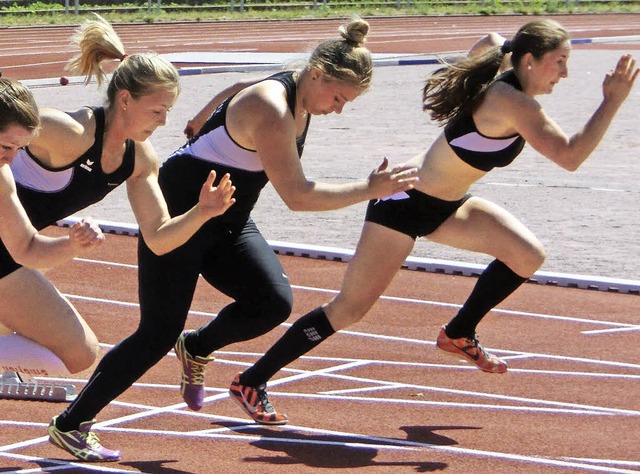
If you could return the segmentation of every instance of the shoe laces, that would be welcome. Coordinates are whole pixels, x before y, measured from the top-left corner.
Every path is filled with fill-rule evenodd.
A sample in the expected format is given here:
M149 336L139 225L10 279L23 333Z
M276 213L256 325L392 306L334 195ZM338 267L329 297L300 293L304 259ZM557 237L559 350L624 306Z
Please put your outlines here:
M101 447L99 438L97 434L94 432L90 431L88 432L80 432L79 431L80 435L88 446L94 449L98 449Z
M187 360L189 367L189 371L188 380L190 384L197 385L204 385L204 379L205 369L206 363L201 363L195 360L188 356Z
M257 391L259 404L262 406L263 412L268 413L274 413L275 409L269 400L267 394L265 384L256 389Z
M493 356L485 350L485 349L479 342L477 336L477 334L474 334L473 338L469 339L474 347L483 354L486 358L490 360L493 359Z

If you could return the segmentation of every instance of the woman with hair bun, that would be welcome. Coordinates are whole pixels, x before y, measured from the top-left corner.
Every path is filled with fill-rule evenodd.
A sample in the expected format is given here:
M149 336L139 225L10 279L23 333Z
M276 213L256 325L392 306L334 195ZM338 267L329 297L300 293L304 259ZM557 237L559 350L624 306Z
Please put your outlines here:
M423 107L445 128L429 149L406 163L418 167L419 180L413 190L370 201L361 235L353 259L349 261L340 292L332 300L301 317L255 364L237 376L230 393L256 422L266 423L252 408L251 399L266 396L266 384L280 369L309 351L336 332L361 320L385 290L412 250L416 238L425 237L434 242L491 255L495 257L478 279L475 288L458 313L438 334L436 342L438 348L470 362L486 373L507 372L507 363L484 349L477 339L476 327L485 314L511 294L539 268L544 259L544 250L538 239L510 213L492 202L469 194L469 187L495 167L508 166L521 151L526 141L537 151L567 170L576 170L596 148L638 76L637 64L630 55L623 55L613 70L604 77L602 102L580 131L569 138L545 113L534 97L552 92L555 85L568 74L567 63L571 51L569 35L558 22L544 19L526 23L509 43L498 35L489 35L477 43L474 51L467 57L438 69L428 78L423 91ZM496 77L508 53L513 67ZM272 417L285 418L271 407Z
M222 216L205 224L186 244L164 255L155 252L147 235L143 234L139 240L138 256L141 321L137 331L114 348L103 358L85 389L56 423L71 445L75 435L84 434L97 413L128 388L174 346L182 368L181 393L190 409L200 410L204 397L204 371L212 352L233 343L255 338L268 332L288 318L292 309L292 289L279 260L249 215L262 189L269 181L290 209L300 211L320 211L336 209L412 188L415 182L415 166L402 166L387 170L387 159L363 181L344 184L328 184L310 180L305 176L300 161L311 116L341 112L343 107L369 88L372 74L371 53L362 45L368 31L368 24L358 18L341 29L342 38L321 43L302 70L281 72L249 85L234 86L219 108L220 94L209 105L213 110L197 115L206 119L190 122L195 134L186 144L170 156L160 169L159 182L172 216L185 212L198 203L199 183L213 172L231 176L236 187L235 204ZM182 332L200 274L212 286L233 299L212 321L198 330ZM116 456L100 456L100 450L89 454L80 450L68 449L74 456L91 461L110 460ZM268 400L260 399L260 410L268 412Z
M153 253L164 254L184 243L207 221L224 213L234 202L232 195L234 190L228 175L223 175L215 187L216 175L214 171L202 177L195 202L180 215L170 215L158 183L158 157L148 139L158 127L163 126L180 90L178 72L172 64L155 54L147 53L126 55L122 43L109 23L97 15L97 20L88 21L79 28L74 39L81 52L70 60L68 67L72 72L86 76L87 84L94 75L101 84L105 76L100 66L104 60L121 60L107 85L107 106L90 106L69 113L54 109L42 109L41 114L42 125L40 132L15 158L12 167L18 186L18 194L34 226L39 229L99 201L122 183L126 183L128 197L142 235ZM58 333L56 349L71 372L84 370L94 362L98 352L98 341L70 304L66 318L74 323L48 328L50 338ZM117 460L120 453L103 448L87 423L72 429L58 429L55 416L49 427L50 442L82 459L97 460ZM77 399L83 400L84 392Z

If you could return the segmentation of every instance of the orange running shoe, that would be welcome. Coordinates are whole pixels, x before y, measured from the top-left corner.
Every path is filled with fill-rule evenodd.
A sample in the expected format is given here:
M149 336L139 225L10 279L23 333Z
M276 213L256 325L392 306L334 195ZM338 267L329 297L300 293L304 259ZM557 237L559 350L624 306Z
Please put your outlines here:
M257 388L241 385L240 380L240 373L234 379L229 390L230 395L253 420L260 424L271 425L283 425L288 423L288 417L284 414L278 413L268 399L266 391L265 383Z
M473 363L482 371L492 373L503 373L507 371L507 363L501 359L487 351L479 342L475 334L472 339L466 338L451 339L446 334L445 330L446 326L442 326L436 341L436 346L440 349L451 354L461 356Z

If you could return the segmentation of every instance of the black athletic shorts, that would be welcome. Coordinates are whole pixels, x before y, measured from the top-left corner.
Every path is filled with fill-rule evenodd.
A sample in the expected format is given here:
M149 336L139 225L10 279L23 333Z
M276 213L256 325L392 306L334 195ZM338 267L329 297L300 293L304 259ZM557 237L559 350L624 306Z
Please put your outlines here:
M414 189L406 192L401 192L381 199L371 200L368 204L365 221L373 222L398 231L410 236L415 240L417 237L429 235L433 232L473 195L467 194L458 201L446 201L428 195Z
M22 265L18 264L11 256L6 248L0 240L0 278L3 278L18 269L22 267Z

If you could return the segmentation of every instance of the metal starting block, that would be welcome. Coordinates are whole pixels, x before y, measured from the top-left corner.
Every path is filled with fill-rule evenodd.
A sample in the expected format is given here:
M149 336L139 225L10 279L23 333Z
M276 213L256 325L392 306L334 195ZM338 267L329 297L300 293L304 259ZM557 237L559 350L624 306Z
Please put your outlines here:
M75 399L76 395L76 389L74 385L70 384L48 383L40 383L32 379L28 381L22 379L20 374L13 372L5 372L0 379L0 399L37 400L56 402L69 402Z

